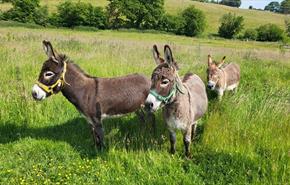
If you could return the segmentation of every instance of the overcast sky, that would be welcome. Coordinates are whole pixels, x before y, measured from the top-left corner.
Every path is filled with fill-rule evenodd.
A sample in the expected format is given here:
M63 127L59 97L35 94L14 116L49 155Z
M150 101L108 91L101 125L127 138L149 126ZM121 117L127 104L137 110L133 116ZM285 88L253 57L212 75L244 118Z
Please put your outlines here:
M264 7L268 4L273 1L277 1L280 2L283 0L242 0L242 3L240 8L244 8L248 9L251 4L254 8L257 8L264 9Z

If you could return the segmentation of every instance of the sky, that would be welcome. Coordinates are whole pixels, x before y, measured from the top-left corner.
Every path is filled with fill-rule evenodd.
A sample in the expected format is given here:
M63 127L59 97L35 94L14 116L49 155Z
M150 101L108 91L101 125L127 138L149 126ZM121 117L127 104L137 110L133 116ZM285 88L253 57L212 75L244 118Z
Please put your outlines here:
M264 9L264 7L270 3L270 2L275 1L281 2L283 0L242 0L242 3L240 8L243 8L248 9L251 4L253 7L259 9L257 8Z

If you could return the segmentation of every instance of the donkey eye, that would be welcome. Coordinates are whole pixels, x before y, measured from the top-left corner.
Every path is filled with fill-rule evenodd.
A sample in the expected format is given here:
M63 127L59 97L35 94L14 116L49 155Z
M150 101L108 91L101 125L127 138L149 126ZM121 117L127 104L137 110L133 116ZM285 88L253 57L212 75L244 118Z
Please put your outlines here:
M161 85L166 85L170 82L169 81L168 79L164 79L163 81L162 79Z
M55 74L53 72L49 71L48 71L44 73L44 77L47 78L49 78L53 76Z

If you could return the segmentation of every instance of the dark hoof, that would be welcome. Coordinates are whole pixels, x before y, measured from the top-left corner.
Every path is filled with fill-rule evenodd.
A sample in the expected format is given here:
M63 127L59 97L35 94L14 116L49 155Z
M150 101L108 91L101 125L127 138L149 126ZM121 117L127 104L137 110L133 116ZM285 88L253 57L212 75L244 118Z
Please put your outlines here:
M189 153L185 153L185 158L188 159L192 159L192 155Z
M173 154L175 154L176 150L174 149L170 149L170 153Z

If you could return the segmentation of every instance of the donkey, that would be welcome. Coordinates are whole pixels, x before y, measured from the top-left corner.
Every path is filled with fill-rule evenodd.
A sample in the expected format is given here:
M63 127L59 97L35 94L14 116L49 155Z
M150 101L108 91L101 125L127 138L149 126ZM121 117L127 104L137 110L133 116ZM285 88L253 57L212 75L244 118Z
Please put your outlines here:
M171 150L170 148L171 153L175 153L176 149L176 130L181 130L183 134L183 140L185 148L185 155L190 156L190 145L192 137L195 133L197 121L200 118L204 115L207 109L208 102L205 85L201 79L196 75L188 72L184 77L182 81L179 76L175 65L174 64L175 61L173 57L172 52L169 46L165 44L164 50L165 62L159 64L154 70L151 77L151 89L145 103L145 107L152 112L156 111L159 107L163 106L163 116L166 122L170 136Z
M35 100L43 100L48 97L59 92L60 92L84 115L91 126L94 140L95 146L101 150L104 146L104 133L102 125L102 119L107 117L125 114L138 110L144 104L150 89L151 81L144 76L139 74L132 74L127 76L112 78L103 78L93 77L86 74L75 64L70 61L67 56L58 53L53 49L52 44L48 41L43 41L43 47L48 58L43 64L37 83L33 86L32 95Z
M217 91L220 101L224 93L224 91L229 90L233 90L237 91L240 79L240 68L238 64L232 63L225 65L224 64L226 56L222 57L224 58L219 63L215 61L213 62L211 57L212 56L208 55L208 66L207 73L208 83L207 85L210 90L214 90Z

